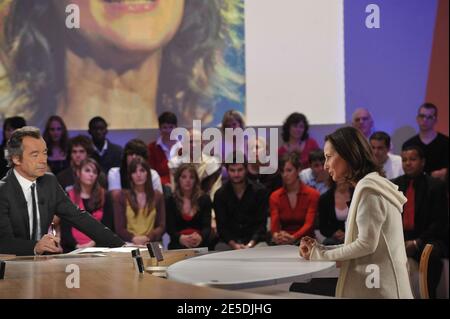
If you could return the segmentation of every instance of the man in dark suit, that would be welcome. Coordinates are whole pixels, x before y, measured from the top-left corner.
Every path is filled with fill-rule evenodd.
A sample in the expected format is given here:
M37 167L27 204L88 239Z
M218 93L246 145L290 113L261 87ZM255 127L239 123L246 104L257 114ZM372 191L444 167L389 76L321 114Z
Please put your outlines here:
M94 240L98 246L118 247L124 245L123 241L107 228L93 218L89 213L79 210L66 195L53 174L47 173L47 148L38 128L32 127L24 127L13 132L7 146L7 159L11 168L4 179L0 180L0 254L28 255L50 253L62 253L59 243L59 238L47 232L55 214Z
M392 180L406 196L408 200L404 207L403 214L403 223L406 251L408 256L418 261L426 244L430 243L434 245L429 264L429 286L430 296L435 296L435 291L440 279L442 268L441 258L446 256L448 251L448 200L444 183L440 180L424 173L425 161L425 157L422 149L417 145L413 144L404 147L401 153L403 169L405 174L397 178Z

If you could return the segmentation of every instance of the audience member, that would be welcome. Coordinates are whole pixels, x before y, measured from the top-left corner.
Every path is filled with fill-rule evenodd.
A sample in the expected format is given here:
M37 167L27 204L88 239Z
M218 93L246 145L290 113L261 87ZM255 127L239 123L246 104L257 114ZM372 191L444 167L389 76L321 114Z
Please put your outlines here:
M108 175L108 190L115 194L119 193L120 189L129 189L130 185L128 175L128 167L133 159L139 157L143 158L144 160L148 161L148 150L146 144L142 140L138 139L133 139L128 141L124 148L123 155L121 162L120 167L113 167L109 170ZM151 175L150 179L152 183L153 189L163 193L161 181L159 174L155 170L151 169L150 170Z
M65 169L69 166L68 153L67 151L68 147L68 132L65 124L63 120L60 116L52 115L47 121L43 135L43 137L47 145L48 151L48 165L51 172L56 175L60 172Z
M255 155L256 162L254 163L249 162L247 166L247 177L252 181L260 183L265 186L269 196L272 192L276 190L282 186L282 180L281 175L279 169L274 169L275 173L270 174L266 174L261 171L263 167L269 167L270 163L265 164L261 163L261 159L263 155L266 151L267 145L264 139L260 137L252 139L248 142L249 152Z
M309 137L309 124L305 115L296 112L289 115L282 127L282 138L284 143L278 150L279 157L283 156L285 153L289 153L296 150L300 155L301 169L309 168L309 164L308 160L310 152L319 148L319 147L315 139Z
M186 163L181 165L177 170L175 176L175 189L173 193L167 201L166 213L167 231L170 236L170 240L169 249L174 249L193 248L201 246L205 247L209 247L209 238L211 230L211 211L212 205L210 197L202 192L200 188L200 181L195 168L193 164Z
M68 149L68 154L70 154L70 165L65 169L58 174L57 177L59 184L67 191L73 186L75 182L76 172L80 167L81 162L88 158L88 157L92 157L94 152L92 142L87 136L83 135L77 135L69 140ZM102 187L106 189L106 178L102 170L99 174L99 182Z
M321 194L325 193L329 188L329 174L325 171L324 166L325 158L322 149L318 149L310 152L309 157L309 168L302 169L299 175L301 181L305 184L317 190Z
M403 209L403 226L406 251L408 256L418 261L426 244L430 243L434 245L430 258L428 276L428 284L430 296L434 298L436 295L436 290L442 271L442 265L441 258L448 255L448 200L445 185L442 181L424 173L424 169L426 160L423 151L418 145L413 144L405 147L402 151L402 161L405 174L393 180L394 183L398 185L400 190L404 193L408 200Z
M177 127L177 118L175 114L171 112L163 112L158 118L158 120L160 135L156 141L149 144L148 149L150 167L159 173L162 184L166 185L170 184L170 171L168 166L168 162L175 154L174 152L181 146L179 141L170 139L170 135L173 129Z
M316 216L318 200L320 195L318 191L302 183L299 178L299 173L301 169L298 152L284 154L280 162L280 166L283 182L283 186L271 194L270 199L270 208L271 226L270 230L272 237L271 241L275 244L298 244L301 237L306 236L313 236L314 222Z
M247 162L239 163L235 160L239 157L233 152L232 160L226 161L226 166L229 178L227 182L215 193L213 206L216 214L217 222L217 230L221 241L216 246L216 250L240 249L251 248L265 240L266 225L268 206L268 199L267 192L262 184L251 182L247 177Z
M108 132L107 127L107 123L102 117L96 116L89 121L89 133L92 139L94 147L94 157L100 165L104 173L107 175L110 168L120 166L123 151L121 146L115 144L110 142L106 137Z
M374 127L374 123L373 118L370 112L365 108L358 108L353 112L352 117L352 126L357 129L368 139L372 133L373 127Z
M108 219L104 212L105 196L105 189L100 185L99 180L101 169L98 163L94 159L88 158L82 161L76 171L75 185L68 191L68 195L73 203L83 210L89 213L92 217L101 222ZM65 221L61 221L61 243L65 252L80 248L93 247L97 244L91 238L75 228ZM111 228L111 224L109 222L107 226Z
M404 143L402 149L413 144L418 146L423 150L425 158L425 164L424 171L431 176L444 180L448 170L449 160L449 138L435 130L435 126L437 122L438 111L436 105L429 103L424 103L419 108L416 119L419 127L419 133L408 140Z
M118 196L114 197L114 219L116 232L124 241L138 245L144 245L149 242L160 241L165 230L165 203L163 194L160 191L153 188L150 176L150 167L147 160L140 157L136 157L130 163L128 169L129 189L123 189Z
M391 141L390 136L386 133L381 131L377 131L371 135L369 139L373 154L378 164L383 168L386 178L391 179L395 178L404 174L402 166L402 161L401 156L395 155L389 152L391 145Z
M352 188L350 183L343 181L336 182L332 182L331 187L328 191L321 195L319 199L318 210L318 228L320 232L325 238L322 243L325 245L339 245L344 243L345 233L345 227L349 209L348 204L351 199Z

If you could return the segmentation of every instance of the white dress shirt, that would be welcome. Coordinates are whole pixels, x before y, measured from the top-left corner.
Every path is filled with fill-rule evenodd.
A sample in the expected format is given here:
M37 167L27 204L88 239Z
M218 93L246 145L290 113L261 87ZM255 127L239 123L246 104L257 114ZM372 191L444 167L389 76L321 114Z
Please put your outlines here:
M27 205L29 219L30 239L33 232L33 214L32 197L31 188L32 184L37 184L34 182L32 182L27 179L23 177L14 169L13 171L22 189ZM40 219L38 193L37 195L37 190L35 187L35 195L37 214L37 236L38 240L41 238Z

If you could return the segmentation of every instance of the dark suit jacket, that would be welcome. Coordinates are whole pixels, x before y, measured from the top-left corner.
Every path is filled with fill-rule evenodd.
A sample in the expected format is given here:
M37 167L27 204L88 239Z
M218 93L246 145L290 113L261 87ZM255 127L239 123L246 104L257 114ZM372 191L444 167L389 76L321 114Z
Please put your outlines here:
M93 156L98 162L102 168L104 173L107 175L110 168L115 167L120 167L121 165L123 150L121 146L116 144L112 143L108 140L108 147L105 153L101 156L96 152L95 151Z
M448 200L444 183L439 180L425 174L422 174L414 179L415 197L414 231L404 232L405 240L420 239L424 244L438 240L448 243ZM391 181L398 185L400 190L406 195L406 191L409 184L410 178L405 175L403 175Z
M94 219L89 213L82 211L74 205L58 183L56 178L53 174L47 173L36 180L36 190L37 188L41 233L45 234L51 223L55 214L64 221L83 232L94 240L98 246L117 247L121 246L125 243L109 229ZM0 254L30 255L34 255L34 248L37 242L30 239L30 230L27 204L21 187L11 168L3 180L0 181Z

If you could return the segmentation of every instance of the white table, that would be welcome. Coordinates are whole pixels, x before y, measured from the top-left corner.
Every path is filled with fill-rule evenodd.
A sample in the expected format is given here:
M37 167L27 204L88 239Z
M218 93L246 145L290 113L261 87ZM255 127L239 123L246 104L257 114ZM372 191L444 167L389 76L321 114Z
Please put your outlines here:
M167 278L171 280L198 285L229 289L245 289L298 281L308 281L316 276L323 277L324 273L332 273L335 269L335 262L317 262L305 260L299 256L299 247L287 245L285 246L279 246L261 247L243 250L237 250L213 253L196 257L181 261L171 265L167 270Z

